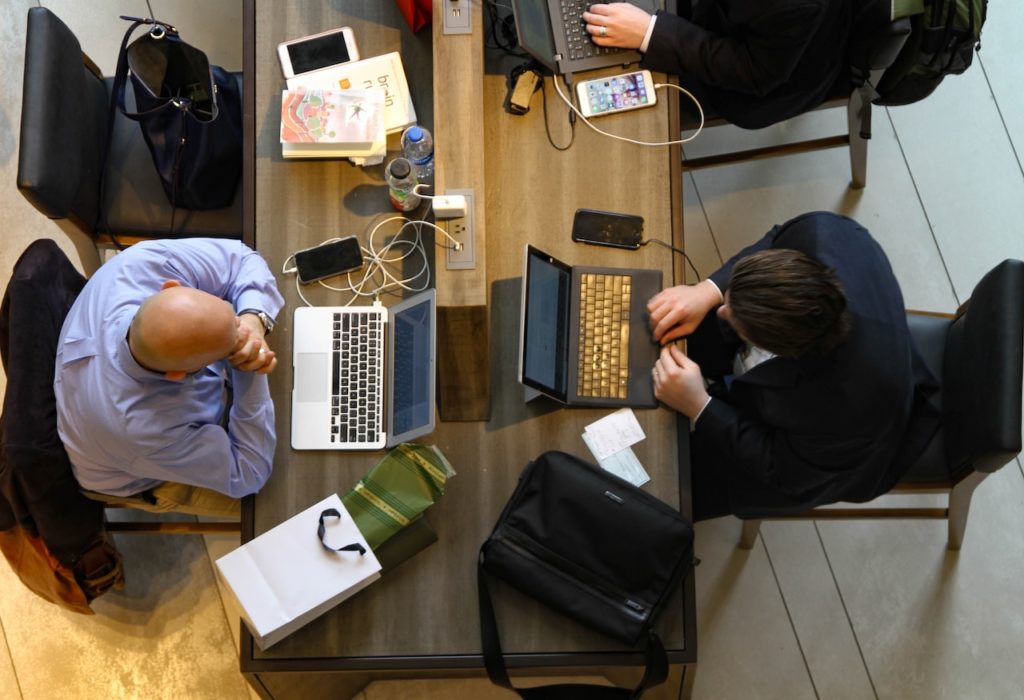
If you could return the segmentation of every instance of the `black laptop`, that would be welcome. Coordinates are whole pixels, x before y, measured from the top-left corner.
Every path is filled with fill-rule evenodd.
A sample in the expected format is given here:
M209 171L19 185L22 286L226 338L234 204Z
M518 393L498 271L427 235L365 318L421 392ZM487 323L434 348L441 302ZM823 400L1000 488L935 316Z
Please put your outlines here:
M510 0L520 45L523 49L555 74L567 75L578 72L639 62L642 56L638 51L596 46L586 31L582 15L595 0ZM651 14L664 8L664 0L627 0Z
M528 244L525 255L521 310L519 381L529 388L568 405L620 407L656 407L651 372L660 348L652 339L646 304L662 288L662 275L660 270L570 266Z

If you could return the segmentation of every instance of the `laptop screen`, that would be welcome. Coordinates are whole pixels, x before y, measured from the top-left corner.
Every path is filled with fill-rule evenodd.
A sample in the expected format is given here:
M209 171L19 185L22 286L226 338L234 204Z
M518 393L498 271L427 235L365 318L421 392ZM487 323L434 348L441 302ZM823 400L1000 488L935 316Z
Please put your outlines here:
M391 355L389 383L390 397L390 414L388 423L389 445L396 444L433 431L434 423L435 351L435 290L429 290L393 307L390 328L389 348Z
M547 68L553 72L557 72L557 65L554 57L555 47L551 26L548 0L511 0L512 7L520 46Z
M567 364L569 321L571 306L569 298L571 287L571 268L530 246L527 253L525 284L525 315L523 321L523 336L522 383L563 398L567 395Z

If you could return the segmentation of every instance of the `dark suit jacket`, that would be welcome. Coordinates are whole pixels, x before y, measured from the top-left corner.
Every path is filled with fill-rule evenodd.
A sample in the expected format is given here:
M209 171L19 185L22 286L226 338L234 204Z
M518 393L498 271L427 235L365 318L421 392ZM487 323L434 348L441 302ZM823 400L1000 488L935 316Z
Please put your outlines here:
M939 425L938 413L927 400L927 394L937 386L913 345L907 325L901 292L884 252L864 228L846 217L821 212L806 214L772 229L763 239L736 255L710 278L725 291L734 262L760 249L777 248L796 249L834 269L844 287L852 322L848 336L829 355L800 358L773 358L734 378L726 398L712 400L697 421L694 436L694 468L726 469L731 507L738 516L747 517L797 511L839 500L866 501L889 490L923 449ZM689 352L699 364L706 349L691 341Z
M642 65L650 69L678 75L683 86L692 89L707 109L744 128L760 128L796 115L818 106L845 72L845 56L850 24L849 0L703 0L694 7L692 21L663 11L659 13Z
M53 385L57 341L65 316L86 281L52 240L42 240L32 243L16 263L0 309L0 353L7 376L7 384L0 421L0 531L20 525L30 533L41 537L50 551L65 565L72 566L103 533L103 505L83 496L57 432L56 407Z

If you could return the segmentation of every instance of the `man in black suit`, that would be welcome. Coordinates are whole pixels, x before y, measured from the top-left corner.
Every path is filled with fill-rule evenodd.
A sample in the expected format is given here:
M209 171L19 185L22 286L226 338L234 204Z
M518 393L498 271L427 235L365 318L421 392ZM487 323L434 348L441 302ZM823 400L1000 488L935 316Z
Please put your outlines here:
M643 67L680 76L680 84L696 95L705 111L728 119L732 123L748 129L760 128L818 107L844 73L844 59L850 27L850 0L698 0L691 11L689 0L679 0L680 15L660 11L654 16L629 3L618 2L595 4L582 16L595 45L637 49L644 53Z
M747 518L794 512L840 500L867 501L889 490L923 449L938 427L938 414L926 398L936 384L917 353L908 330L901 292L884 252L865 229L849 218L817 211L775 227L758 242L741 251L703 283L666 288L648 302L654 337L665 346L652 372L657 399L692 419L691 445L695 521L731 513ZM667 343L688 335L687 355Z

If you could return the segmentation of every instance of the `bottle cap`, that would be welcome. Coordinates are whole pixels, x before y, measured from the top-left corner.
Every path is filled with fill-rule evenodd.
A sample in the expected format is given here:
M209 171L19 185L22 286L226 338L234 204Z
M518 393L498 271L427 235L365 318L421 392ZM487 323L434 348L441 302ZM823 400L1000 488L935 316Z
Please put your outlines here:
M423 139L423 130L417 126L413 126L408 129L406 133L410 141L417 142Z
M401 179L410 175L411 171L411 165L407 159L403 158L397 158L389 164L388 169L392 176Z

